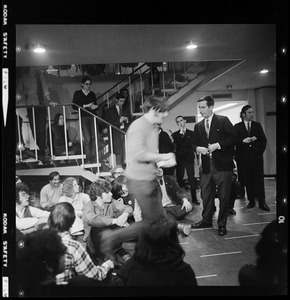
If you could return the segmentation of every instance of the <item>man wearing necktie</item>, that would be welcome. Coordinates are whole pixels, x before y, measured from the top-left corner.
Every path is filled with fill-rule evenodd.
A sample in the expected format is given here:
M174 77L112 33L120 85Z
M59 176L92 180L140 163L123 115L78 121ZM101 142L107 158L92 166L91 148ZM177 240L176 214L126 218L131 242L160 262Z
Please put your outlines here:
M234 128L228 117L219 115L213 114L214 102L212 96L205 96L197 101L200 113L204 119L195 125L193 139L193 146L197 154L201 154L202 166L202 170L200 175L201 195L203 202L202 220L196 224L192 224L192 228L211 228L213 215L215 211L215 196L217 193L219 200L219 211L217 223L218 225L218 235L223 236L227 234L226 224L227 222L229 198L230 196L233 170L235 166L233 160L233 149L236 138Z
M104 118L106 121L120 129L125 132L126 132L132 120L131 114L129 109L123 109L125 101L125 97L121 93L117 93L115 100L115 105L108 108L105 113ZM115 129L112 130L113 140L113 151L116 156L116 165L122 165L125 161L125 143L124 134L120 133Z
M251 208L255 207L255 198L258 198L259 208L265 211L269 211L270 210L265 201L264 173L263 162L263 154L266 148L267 139L260 123L253 121L254 115L254 109L249 105L245 105L242 109L240 115L242 121L234 125L237 137L237 140L235 148L235 157L237 165L239 181L241 181L246 185L247 197L249 201L247 208Z
M176 159L177 163L176 168L176 178L178 183L181 188L185 185L183 181L185 170L186 170L190 186L192 203L198 205L201 203L197 200L196 193L196 185L195 172L194 165L196 156L193 147L193 131L186 128L186 120L181 116L176 116L175 120L179 128L179 130L173 133L172 136L175 145L176 151Z

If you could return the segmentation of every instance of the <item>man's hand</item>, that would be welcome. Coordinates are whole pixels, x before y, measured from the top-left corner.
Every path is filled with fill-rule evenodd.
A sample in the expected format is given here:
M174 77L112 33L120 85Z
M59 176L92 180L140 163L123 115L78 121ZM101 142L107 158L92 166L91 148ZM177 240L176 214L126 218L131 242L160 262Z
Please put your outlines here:
M53 107L55 107L59 104L57 102L49 101L49 105Z
M186 212L190 212L192 209L193 208L191 203L189 202L187 198L183 198L183 202L182 209L185 208Z
M215 144L209 144L208 147L209 152L211 153L218 149L219 147L218 143L213 143Z
M209 154L209 149L208 148L199 146L199 147L196 148L196 151L198 154L207 155Z
M124 213L117 218L113 220L113 224L115 224L121 227L123 227L126 222L127 222L128 216L129 214L124 212Z

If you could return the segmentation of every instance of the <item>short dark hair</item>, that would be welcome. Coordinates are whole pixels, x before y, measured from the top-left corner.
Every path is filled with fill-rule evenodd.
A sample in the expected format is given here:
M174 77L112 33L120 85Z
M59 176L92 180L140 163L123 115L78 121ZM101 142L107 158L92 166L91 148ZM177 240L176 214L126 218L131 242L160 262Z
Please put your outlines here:
M24 235L23 242L24 247L16 247L16 275L17 285L21 286L32 287L41 285L51 274L55 276L59 271L59 260L64 254L65 256L66 248L56 230L52 229L45 229L37 231Z
M54 171L52 172L48 175L48 179L49 181L54 180L52 179L56 176L60 176L60 175L58 171Z
M243 116L242 115L246 113L246 112L249 108L253 108L252 107L251 105L246 105L242 107L240 114L240 118L243 119Z
M85 77L82 77L81 82L83 85L86 81L90 81L92 84L92 79L88 76L84 76Z
M210 95L205 95L207 96L204 96L197 101L198 102L205 101L207 102L207 106L210 107L210 106L214 106L215 101L214 100Z
M73 206L70 203L66 202L60 202L55 205L50 214L48 220L48 224L50 228L54 228L55 229L59 232L63 232L68 231L72 226L74 222L76 217L75 214L75 210Z
M185 118L181 115L178 115L175 119L176 123L177 122L177 118L181 118L180 117L184 119Z
M137 243L135 249L134 258L135 256L136 261L147 264L157 264L164 259L168 258L179 259L184 257L185 253L183 249L179 243L178 237L178 233L177 224L175 219L169 215L166 215L150 223L145 227L140 235Z
M162 112L168 111L168 108L169 106L165 99L162 97L158 97L154 95L152 95L147 98L142 106L143 112L146 113L152 108L157 111Z
M30 194L30 189L27 184L23 183L24 182L20 182L16 184L16 203L20 204L19 203L19 193L22 192L27 192L25 193Z
M113 181L112 185L112 189L111 191L114 199L116 199L116 200L122 196L123 191L122 188L124 183L126 185L127 180L126 176L122 175L120 175Z
M88 192L91 200L94 201L96 200L99 195L100 198L103 192L109 193L110 192L112 187L110 182L108 180L104 179L98 179L92 183L91 184Z
M125 97L122 93L118 93L116 96L116 100L123 99L125 99Z

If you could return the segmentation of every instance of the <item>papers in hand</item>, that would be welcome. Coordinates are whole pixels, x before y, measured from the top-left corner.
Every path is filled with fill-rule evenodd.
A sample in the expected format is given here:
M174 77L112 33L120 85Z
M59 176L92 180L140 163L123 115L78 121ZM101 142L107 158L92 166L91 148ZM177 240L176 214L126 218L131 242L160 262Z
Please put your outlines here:
M167 168L175 166L177 164L176 161L175 157L170 158L169 160L161 161L157 162L157 167L160 168L160 167Z

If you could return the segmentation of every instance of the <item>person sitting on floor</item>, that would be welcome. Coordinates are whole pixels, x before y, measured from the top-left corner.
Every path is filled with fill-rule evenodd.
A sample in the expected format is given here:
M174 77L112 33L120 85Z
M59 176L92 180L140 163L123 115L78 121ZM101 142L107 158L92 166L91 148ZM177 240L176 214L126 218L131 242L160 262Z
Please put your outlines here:
M142 220L142 216L141 209L136 199L132 199L129 194L127 184L127 180L126 176L122 175L118 175L112 183L112 191L111 189L113 199L117 200L126 205L130 205L133 209L133 213L132 217L129 217L129 223L133 222L137 222Z
M180 221L193 210L193 205L189 201L185 193L180 187L174 177L170 175L164 175L162 168L158 168L157 180L161 188L162 194L162 205L167 213L171 214L177 221ZM178 225L179 230L185 235L189 235L191 230L190 225L185 226L187 225L180 223Z
M197 286L197 282L195 273L190 265L184 261L185 252L179 242L177 225L173 217L169 215L166 215L150 223L143 229L136 245L134 254L117 272L118 276L122 282L117 285L132 286Z
M86 203L90 202L90 198L89 195L80 191L80 187L76 178L72 177L69 177L64 180L63 184L62 195L59 200L59 203L63 202L67 202L71 204L74 208L77 216L82 219L82 212L83 208Z
M129 226L128 217L134 212L131 206L123 204L119 201L112 199L112 195L111 191L112 187L109 181L104 179L98 179L90 185L89 194L91 201L85 204L83 208L83 219L85 231L84 241L87 241L87 249L93 259L97 258L103 260L106 258L101 252L99 248L102 231L109 228L114 229L120 227ZM128 258L128 254L120 245L115 249L114 253L120 253L124 260Z
M238 274L238 278L240 286L254 286L277 287L277 291L287 293L287 243L286 224L278 224L276 220L274 220L265 227L261 233L261 237L255 247L255 251L257 255L257 259L256 264L247 264L240 268Z
M62 194L62 185L60 182L60 176L59 172L55 171L52 171L48 176L49 183L44 186L43 187L40 192L40 206L45 210L46 210L50 211L58 202Z
M29 187L24 182L20 182L16 184L16 228L25 234L30 232L35 231L47 226L47 222L50 212L46 211L40 209L29 205L30 191Z
M65 267L65 258L66 248L63 244L56 230L52 229L43 229L43 230L30 233L21 238L22 243L26 247L16 247L16 280L17 286L21 288L16 290L20 295L19 291L22 291L22 296L27 297L47 296L54 295L54 288L56 288L56 275L64 271Z
M101 281L105 279L109 270L106 266L108 265L113 267L113 262L106 262L104 266L97 266L94 264L86 250L83 247L80 242L72 239L70 232L72 226L75 221L76 216L75 211L73 207L70 203L62 202L64 203L59 203L53 208L49 217L48 222L49 227L57 230L61 238L63 243L67 248L66 252L65 261L65 270L61 273L56 276L57 282L58 284L62 284L69 281L76 276L84 275L83 280L89 283L88 278L95 279L90 283L94 285L94 281Z

